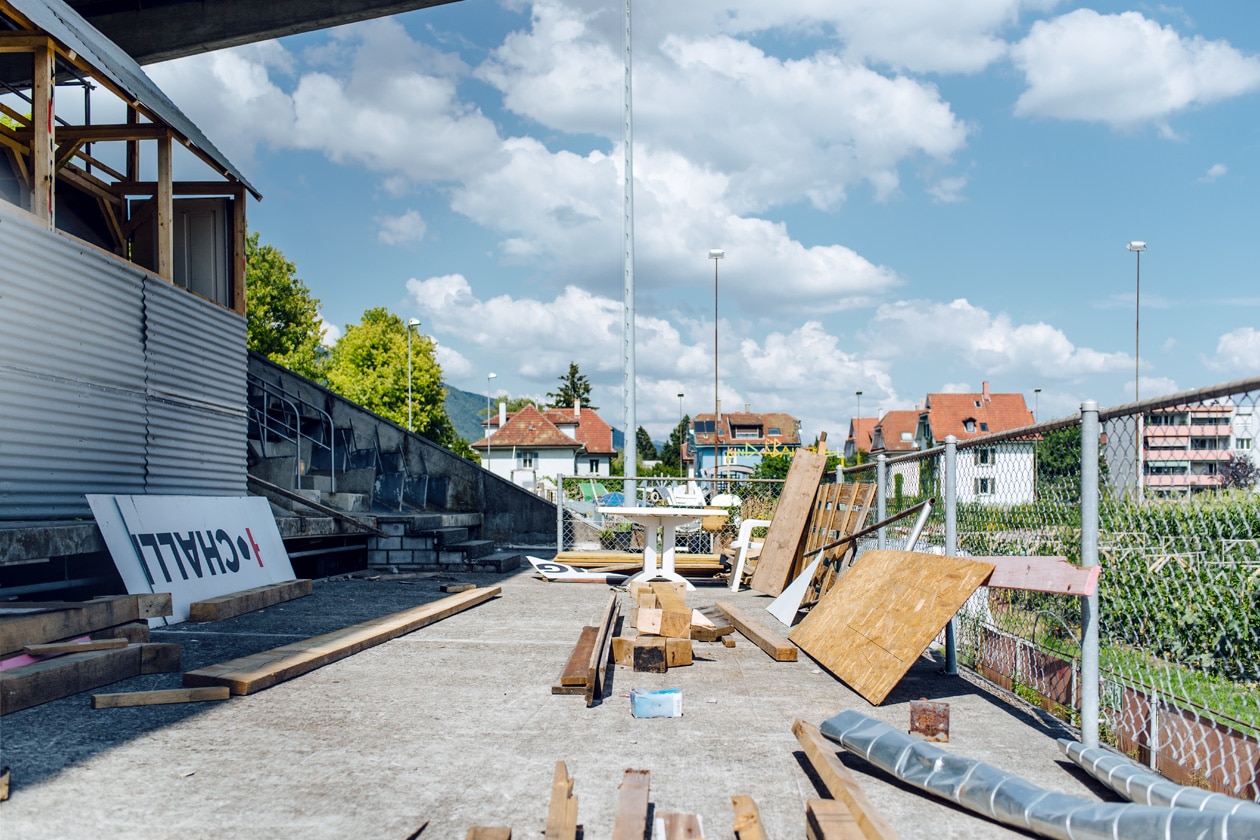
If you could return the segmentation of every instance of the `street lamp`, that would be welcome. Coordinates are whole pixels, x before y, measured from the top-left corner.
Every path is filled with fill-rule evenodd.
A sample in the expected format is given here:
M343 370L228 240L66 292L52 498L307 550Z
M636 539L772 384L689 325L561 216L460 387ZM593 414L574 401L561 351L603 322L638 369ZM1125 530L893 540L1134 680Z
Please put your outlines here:
M856 418L861 418L860 399L863 394L863 391L859 390L854 393L857 399L857 407Z
M1042 389L1040 388L1034 388L1034 422L1037 422L1038 418L1039 395Z
M1135 306L1135 403L1140 401L1139 385L1140 381L1140 365L1139 361L1140 341L1140 265L1141 253L1146 250L1146 243L1142 241L1130 241L1126 246L1127 250L1136 254ZM1142 416L1140 410L1136 414L1135 427L1136 431L1135 450L1136 484L1136 497L1139 503L1143 500L1143 478L1142 455L1143 443Z
M485 468L489 469L490 459L490 449L491 392L491 382L498 377L492 372L487 375L487 385L486 404L487 408L486 435L486 461Z
M677 395L679 402L679 421L680 435L683 421L683 403L684 393L680 391Z
M714 365L715 369L714 380L715 401L714 420L714 453L713 476L717 479L718 473L719 451L718 447L719 435L719 413L718 370L718 261L724 258L725 252L721 249L710 249L708 257L714 260L714 293L715 307L714 340Z
M413 411L412 390L412 352L411 347L412 329L420 325L420 319L412 318L407 321L407 358L408 364L407 368L408 402L408 428L409 432L414 432L413 420L412 409Z

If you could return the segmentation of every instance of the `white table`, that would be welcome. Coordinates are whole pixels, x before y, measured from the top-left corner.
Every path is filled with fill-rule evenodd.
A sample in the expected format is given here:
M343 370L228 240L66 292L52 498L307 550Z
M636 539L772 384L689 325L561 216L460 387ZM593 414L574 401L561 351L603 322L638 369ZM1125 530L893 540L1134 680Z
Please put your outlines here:
M727 517L728 511L718 508L680 507L598 507L598 513L623 517L643 526L645 530L643 571L629 579L646 581L658 578L685 583L688 590L694 590L694 586L675 571L675 531L678 526L689 521L711 516ZM661 542L660 569L657 565L656 536L658 528L662 533Z

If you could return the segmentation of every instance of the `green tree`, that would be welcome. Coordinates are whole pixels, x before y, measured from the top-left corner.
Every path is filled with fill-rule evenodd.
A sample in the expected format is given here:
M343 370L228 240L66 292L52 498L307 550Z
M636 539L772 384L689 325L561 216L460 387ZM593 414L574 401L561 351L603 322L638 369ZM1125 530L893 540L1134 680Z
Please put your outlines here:
M643 426L639 426L636 431L636 454L640 460L653 461L658 459L658 452L648 433Z
M581 407L597 410L597 406L591 405L590 396L592 387L586 376L581 374L577 362L571 362L567 374L559 377L560 385L556 392L548 392L547 397L552 406L571 408L577 402Z
M382 307L365 310L360 324L350 324L331 351L325 368L328 387L342 396L404 427L408 421L408 380L407 328L401 318ZM430 440L464 454L468 446L455 433L445 407L445 391L442 385L442 371L434 356L435 346L431 338L413 333L411 341L411 411L414 430Z
M844 466L851 467L867 463L871 460L869 452L862 449L855 449L853 456L844 459Z
M322 322L319 316L320 301L313 297L303 281L296 276L296 266L272 245L259 245L259 232L254 232L247 237L247 265L246 287L247 309L247 346L278 364L300 375L320 381L327 352L321 343Z
M792 454L784 454L764 456L760 462L755 468L752 477L762 479L773 479L782 480L786 479L792 460Z
M690 418L685 416L672 431L669 438L659 451L659 455L662 465L676 471L672 474L681 474L682 465L681 458L681 449L687 438L687 432L690 422Z

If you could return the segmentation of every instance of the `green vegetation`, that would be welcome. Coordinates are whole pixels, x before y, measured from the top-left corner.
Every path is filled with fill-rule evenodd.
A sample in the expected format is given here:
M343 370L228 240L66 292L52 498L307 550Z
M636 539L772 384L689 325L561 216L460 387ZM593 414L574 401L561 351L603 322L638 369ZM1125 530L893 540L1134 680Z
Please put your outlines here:
M579 403L581 407L595 410L599 408L590 403L590 396L592 387L587 377L579 372L579 368L576 362L570 362L568 372L560 377L560 387L554 392L548 392L547 397L551 405L559 407L571 407Z

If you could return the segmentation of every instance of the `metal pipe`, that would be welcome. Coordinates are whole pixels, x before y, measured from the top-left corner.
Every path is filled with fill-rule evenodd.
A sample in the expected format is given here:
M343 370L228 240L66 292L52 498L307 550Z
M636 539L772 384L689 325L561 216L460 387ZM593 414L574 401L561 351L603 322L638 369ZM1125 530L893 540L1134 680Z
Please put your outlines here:
M957 534L957 438L953 435L947 435L945 442L945 490L945 556L958 557ZM957 676L956 624L952 616L945 628L945 674Z
M887 518L886 509L887 461L886 456L881 453L876 460L877 505L876 509L877 519L881 522ZM887 547L886 528L880 527L877 534L877 549L883 550Z
M1081 404L1081 567L1098 566L1099 514L1099 413L1096 401L1087 401ZM1081 653L1081 722L1082 740L1088 747L1097 747L1099 743L1100 678L1099 673L1099 597L1096 591L1081 599L1082 648Z

